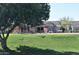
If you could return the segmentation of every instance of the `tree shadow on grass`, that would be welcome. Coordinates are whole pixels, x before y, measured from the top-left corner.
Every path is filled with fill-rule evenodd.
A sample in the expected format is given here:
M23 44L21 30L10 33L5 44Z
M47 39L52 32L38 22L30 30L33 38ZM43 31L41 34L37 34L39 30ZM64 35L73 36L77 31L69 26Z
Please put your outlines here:
M53 50L45 49L45 50L37 48L26 46L21 46L17 48L17 51L19 52L15 52L15 54L24 55L79 55L79 53L75 52L60 52Z
M6 54L0 54L3 55L7 55L8 52L8 55L79 55L79 53L75 52L60 52L53 50L45 49L45 50L37 48L26 46L22 46L18 47L16 51L12 51L12 50L5 53ZM1 51L1 50L0 49L0 51Z

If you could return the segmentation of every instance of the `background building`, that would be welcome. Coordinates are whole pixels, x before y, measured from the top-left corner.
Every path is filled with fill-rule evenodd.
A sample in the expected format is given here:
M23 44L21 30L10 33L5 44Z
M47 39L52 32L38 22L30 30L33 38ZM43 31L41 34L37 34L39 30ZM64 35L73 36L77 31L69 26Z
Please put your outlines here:
M58 21L48 21L44 22L44 24L39 26L32 27L29 25L27 25L25 24L26 25L22 24L21 26L17 26L13 31L13 33L61 33L62 32L60 22ZM79 21L72 21L72 24L70 26L72 27L67 27L67 30L64 31L67 32L67 33L72 31L73 32L79 32Z

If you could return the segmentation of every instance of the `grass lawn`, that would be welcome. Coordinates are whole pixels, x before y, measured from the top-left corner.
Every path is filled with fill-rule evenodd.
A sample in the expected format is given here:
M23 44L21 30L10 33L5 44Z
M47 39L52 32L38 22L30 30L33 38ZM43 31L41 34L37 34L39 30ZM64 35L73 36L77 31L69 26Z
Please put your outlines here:
M10 49L16 51L14 52L18 52L14 54L40 54L38 55L43 54L79 54L79 35L77 34L68 35L66 34L61 34L59 35L55 34L49 35L51 34L11 34L9 37L7 43L8 41L8 46Z

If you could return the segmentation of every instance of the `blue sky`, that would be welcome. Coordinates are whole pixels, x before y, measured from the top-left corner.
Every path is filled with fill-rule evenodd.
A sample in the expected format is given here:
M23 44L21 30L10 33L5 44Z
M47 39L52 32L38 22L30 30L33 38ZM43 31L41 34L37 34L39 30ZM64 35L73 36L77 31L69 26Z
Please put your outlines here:
M51 8L50 10L50 14L49 21L53 21L60 20L60 18L70 16L68 17L73 18L73 20L79 21L79 3L59 3L53 4L54 3L50 4Z

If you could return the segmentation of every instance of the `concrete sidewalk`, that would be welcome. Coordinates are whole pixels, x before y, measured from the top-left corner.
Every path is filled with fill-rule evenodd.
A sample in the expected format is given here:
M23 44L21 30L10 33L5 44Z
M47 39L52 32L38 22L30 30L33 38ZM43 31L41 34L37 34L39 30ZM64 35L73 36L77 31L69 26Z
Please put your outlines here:
M36 33L36 35L47 35L45 34L51 35L55 35L53 34L60 35L79 35L79 33Z

